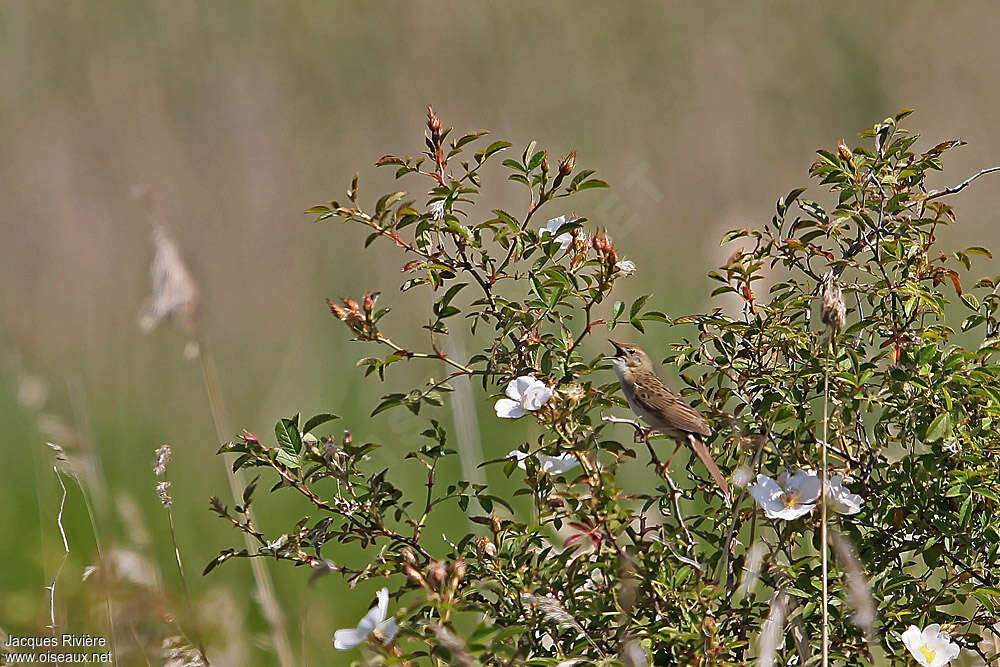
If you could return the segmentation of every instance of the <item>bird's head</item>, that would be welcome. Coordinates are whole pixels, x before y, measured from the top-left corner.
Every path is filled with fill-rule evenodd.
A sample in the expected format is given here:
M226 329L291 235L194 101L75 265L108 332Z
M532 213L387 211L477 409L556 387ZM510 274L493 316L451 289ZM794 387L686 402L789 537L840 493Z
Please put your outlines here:
M652 360L646 352L640 347L634 344L622 343L618 343L609 339L609 341L615 349L615 354L604 358L612 362L618 371L627 369L632 370L653 370L653 364Z

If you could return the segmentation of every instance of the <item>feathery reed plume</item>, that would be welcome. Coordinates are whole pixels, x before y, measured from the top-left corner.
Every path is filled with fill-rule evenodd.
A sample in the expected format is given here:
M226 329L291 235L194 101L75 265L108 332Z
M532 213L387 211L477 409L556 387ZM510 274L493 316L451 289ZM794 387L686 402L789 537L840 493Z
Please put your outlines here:
M758 667L771 667L776 664L777 651L784 642L784 636L785 616L787 604L787 594L780 590L775 592L772 598L768 617L762 627L758 643Z
M155 252L151 265L152 293L139 319L140 327L145 331L151 331L164 321L175 320L187 327L191 326L196 315L198 303L198 294L196 286L181 258L179 250L176 244L163 227L155 225L152 235Z
M189 330L194 327L198 308L198 288L182 258L179 248L161 223L156 219L151 189L145 185L134 185L131 190L133 197L143 203L152 224L152 237L154 248L154 256L150 266L152 292L139 318L140 328L144 331L151 331L165 321L176 321Z
M161 650L162 663L164 667L205 667L209 664L200 648L193 646L181 635L173 635L163 639Z
M450 664L460 667L471 667L477 663L469 652L466 643L446 626L442 624L436 624L432 626L439 645L451 653L451 660Z
M143 204L153 228L154 256L151 266L152 295L139 321L140 327L149 330L168 320L177 321L186 329L194 334L194 339L185 348L186 358L199 358L204 385L218 441L225 442L231 432L223 403L215 362L209 352L205 333L199 322L199 290L184 262L179 248L159 222L150 187L136 184L132 189L132 196ZM251 566L257 589L257 598L270 628L273 646L282 667L291 667L295 661L285 625L284 615L277 600L270 574L261 559L251 559ZM238 502L246 483L242 470L234 472L227 460L223 458L231 493ZM255 546L249 534L243 534L247 550L252 552ZM248 507L246 513L248 521L252 518Z
M855 612L851 621L864 632L867 640L871 642L874 635L874 625L876 618L876 609L863 567L849 538L835 531L831 531L831 542L837 558L840 563L845 575L847 588L847 602Z
M799 658L799 664L806 664L811 656L811 652L802 619L802 611L801 606L797 611L789 616L788 623L790 630Z
M625 667L648 667L650 663L647 653L639 640L634 638L629 640L623 645L619 658Z
M822 321L827 327L831 339L843 328L846 322L846 307L842 290L837 284L832 271L825 275L825 287L822 295L821 314Z
M751 547L746 556L744 569L744 573L739 590L742 598L752 593L759 579L761 569L767 550L763 542L757 541Z
M480 464L485 460L480 435L481 431L475 409L475 399L471 382L464 379L455 387L450 404L453 422L455 426L457 447L460 453L460 462L463 474L463 479L482 484L485 480ZM444 349L448 357L459 359L467 359L463 336L461 328L457 328L450 335L444 338Z

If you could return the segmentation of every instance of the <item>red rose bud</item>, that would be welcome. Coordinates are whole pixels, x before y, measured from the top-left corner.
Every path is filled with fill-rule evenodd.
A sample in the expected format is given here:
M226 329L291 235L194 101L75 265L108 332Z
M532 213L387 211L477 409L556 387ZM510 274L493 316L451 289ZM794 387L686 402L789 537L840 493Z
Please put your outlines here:
M366 290L364 300L364 309L365 313L370 315L373 311L374 307L374 299L370 292L371 291Z
M342 307L331 300L327 298L327 303L329 307L332 314L336 317L341 320L345 320L348 316L348 312Z
M434 112L432 107L428 105L428 115L427 127L431 132L432 136L436 138L439 134L443 126L441 120L438 115Z
M350 445L353 440L351 433L347 430L345 430L343 436L343 445Z
M406 564L404 567L404 569L409 578L413 580L416 583L426 588L426 583L423 577L412 565Z
M843 160L848 161L852 160L853 154L846 144L841 140L838 144L838 151L839 155Z
M259 439L251 433L245 432L243 436L244 441L252 443L259 444Z
M550 168L549 165L547 151L542 159L541 166L543 173L548 173Z
M452 575L449 584L449 588L453 590L457 588L458 585L465 575L466 567L464 560L458 558L452 565Z
M428 578L435 589L442 589L447 578L448 572L446 565L440 561L433 561L428 570Z
M576 151L572 151L560 162L559 169L559 174L564 177L569 175L575 167L576 161Z

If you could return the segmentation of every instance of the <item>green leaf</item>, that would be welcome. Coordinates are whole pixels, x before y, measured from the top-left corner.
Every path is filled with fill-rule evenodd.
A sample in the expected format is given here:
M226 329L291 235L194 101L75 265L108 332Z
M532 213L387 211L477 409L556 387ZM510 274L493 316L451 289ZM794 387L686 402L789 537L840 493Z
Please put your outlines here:
M971 254L983 256L992 259L993 255L987 248L979 246L974 246L966 249L965 251L967 254Z
M321 413L312 417L306 421L302 428L302 433L309 433L315 428L327 422L338 419L340 418L336 415L331 413Z
M300 463L297 456L283 450L278 450L275 460L279 463L290 469L296 469L300 468Z
M624 311L625 306L623 301L615 301L613 308L613 313L612 320L616 321L620 318Z
M275 426L275 434L277 439L278 445L282 450L295 454L299 453L301 446L301 437L298 428L299 417L296 415L292 418L281 419Z
M952 428L951 419L949 413L945 412L936 417L932 422L928 428L925 440L928 442L935 442L941 440L951 434Z
M640 297L634 301L630 309L630 319L634 319L637 315L641 309L644 304L648 299L652 295L647 294Z
M608 183L602 180L598 179L593 179L586 181L577 186L576 190L581 191L589 189L598 188L608 188L610 187Z
M491 144L485 149L475 154L475 158L478 163L482 163L483 162L496 153L509 148L512 144L505 141L496 141Z

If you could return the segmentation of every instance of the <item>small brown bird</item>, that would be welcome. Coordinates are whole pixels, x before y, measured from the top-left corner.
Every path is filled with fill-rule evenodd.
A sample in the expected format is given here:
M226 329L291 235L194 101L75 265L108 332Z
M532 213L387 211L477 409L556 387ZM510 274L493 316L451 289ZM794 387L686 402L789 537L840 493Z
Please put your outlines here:
M611 361L618 377L625 397L631 409L653 429L677 440L678 445L668 462L673 458L682 443L687 443L702 462L725 495L729 496L729 485L700 436L710 436L711 431L699 414L676 394L672 392L656 374L652 360L646 352L637 345L618 343L609 339L617 354L604 358Z

